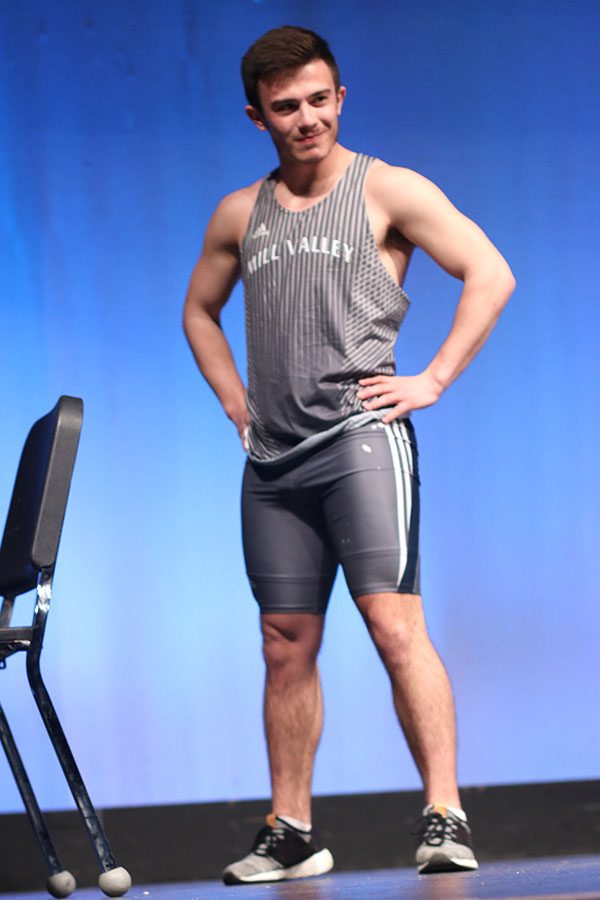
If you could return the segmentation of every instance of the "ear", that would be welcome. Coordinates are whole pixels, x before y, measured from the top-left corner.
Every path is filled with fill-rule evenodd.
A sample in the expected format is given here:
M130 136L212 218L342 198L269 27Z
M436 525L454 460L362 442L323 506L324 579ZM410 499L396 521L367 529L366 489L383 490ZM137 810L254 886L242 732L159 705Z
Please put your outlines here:
M262 113L254 107L248 104L245 108L245 113L256 126L259 130L264 131L268 130L263 120Z
M340 86L337 93L337 115L341 115L342 108L343 104L346 94L346 90L345 86Z

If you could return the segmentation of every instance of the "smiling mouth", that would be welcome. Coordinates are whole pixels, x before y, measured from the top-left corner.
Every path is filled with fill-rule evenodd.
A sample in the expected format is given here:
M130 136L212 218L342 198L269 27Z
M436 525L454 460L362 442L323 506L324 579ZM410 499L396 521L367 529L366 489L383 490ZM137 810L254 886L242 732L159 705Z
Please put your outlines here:
M322 133L316 133L310 135L304 136L297 139L296 138L297 142L302 143L309 143L316 140L320 135Z

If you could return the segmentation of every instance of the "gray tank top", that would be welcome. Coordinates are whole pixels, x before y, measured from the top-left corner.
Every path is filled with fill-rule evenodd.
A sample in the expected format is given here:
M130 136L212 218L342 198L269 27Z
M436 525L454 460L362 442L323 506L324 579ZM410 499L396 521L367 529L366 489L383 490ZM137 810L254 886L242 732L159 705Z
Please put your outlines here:
M394 344L410 300L384 266L368 221L364 197L364 182L373 158L358 153L328 196L306 210L288 211L275 198L276 172L263 181L241 247L241 267L245 296L248 361L249 455L254 462L280 462L296 457L342 430L382 416L385 411L366 412L357 398L358 379L376 374L395 374Z

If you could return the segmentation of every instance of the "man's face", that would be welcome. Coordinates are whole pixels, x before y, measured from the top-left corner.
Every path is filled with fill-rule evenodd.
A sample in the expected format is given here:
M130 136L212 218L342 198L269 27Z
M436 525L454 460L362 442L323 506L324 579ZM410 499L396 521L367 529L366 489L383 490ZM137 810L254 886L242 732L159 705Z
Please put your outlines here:
M346 89L342 87L336 92L331 70L323 60L314 60L302 67L280 75L273 82L259 82L259 96L262 108L262 113L250 106L245 109L259 129L268 131L274 143L281 160L309 163L315 163L326 157L337 141L338 131L338 121Z

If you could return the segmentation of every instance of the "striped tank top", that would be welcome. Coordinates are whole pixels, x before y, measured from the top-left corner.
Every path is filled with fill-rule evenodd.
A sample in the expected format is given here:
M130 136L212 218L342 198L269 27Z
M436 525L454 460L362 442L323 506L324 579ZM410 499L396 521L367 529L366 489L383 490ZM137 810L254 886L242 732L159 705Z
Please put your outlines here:
M250 460L261 463L286 461L302 454L340 431L383 416L385 410L365 411L357 397L358 379L377 374L395 374L394 344L410 300L383 265L367 216L364 194L365 179L373 158L357 153L340 180L326 197L307 209L294 212L283 207L275 198L276 177L273 172L261 185L241 248L241 267L245 296L248 361L248 404L251 420L248 437Z

